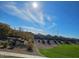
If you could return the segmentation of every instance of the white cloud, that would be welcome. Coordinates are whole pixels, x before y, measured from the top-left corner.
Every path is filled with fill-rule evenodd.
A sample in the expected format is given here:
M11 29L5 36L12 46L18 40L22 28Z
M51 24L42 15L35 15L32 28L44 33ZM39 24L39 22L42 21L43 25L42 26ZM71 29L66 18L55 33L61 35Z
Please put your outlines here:
M8 11L5 11L10 14L18 17L24 20L26 20L31 21L28 19L30 19L26 13L22 10L18 8L13 4L9 3L11 4L7 4L6 3L5 8L7 8Z
M20 4L24 6L22 7L18 7L17 4L19 3L15 2L6 2L4 5L4 9L6 12L17 17L21 18L23 20L34 22L39 24L40 25L45 25L46 24L45 20L47 19L49 21L53 20L51 19L53 18L42 11L41 7L40 7L37 9L33 9L30 2L26 3L25 1L24 4ZM7 10L5 10L5 9L6 9Z
M47 14L45 14L45 16L49 22L56 20L56 16L52 16Z
M56 27L57 24L54 22L50 25L52 26L50 26L46 29L51 29L55 27Z
M51 28L56 26L56 23L54 21L52 22L52 17L47 14L43 12L43 10L40 8L40 5L38 9L33 9L30 2L26 3L26 2L23 2L24 4L22 4L23 5L23 7L19 7L19 6L17 6L18 3L17 2L6 2L5 4L3 4L2 8L4 11L23 20L22 20L29 21L31 22L34 23L33 25L36 25L39 24L40 29L34 28L33 27L27 27L27 29L30 29L33 32L37 33L37 32L40 32L40 33L46 33L44 30L44 29L41 29L42 28L44 27L44 25L47 25L47 23L46 20L48 20L49 26L47 29L51 29ZM36 23L36 24L35 23ZM51 24L50 24L51 23ZM31 29L32 29L32 30Z
M42 24L43 26L44 23L42 14L39 13L38 15L38 11L37 13L36 11L34 16L31 10L30 12L29 8L27 11L28 11L28 16L34 21L39 24Z
M33 21L41 25L44 25L44 17L43 17L43 14L42 11L37 9L37 10L34 10L28 4L27 5L24 5L24 7L21 8L19 8L16 6L17 3L15 3L14 2L12 3L12 2L9 2L9 3L4 4L4 10L5 8L7 9L5 11L10 14L18 17L24 20L27 20L27 21ZM27 7L26 9L25 6ZM28 7L27 6L28 6ZM6 11L7 10L7 11Z
M48 33L46 32L45 31L45 30L33 27L21 26L20 26L24 32L25 31L31 32L35 34L42 33L40 34L46 35ZM19 30L19 27L14 27L18 30Z
M51 17L50 16L46 16L48 21L51 21Z

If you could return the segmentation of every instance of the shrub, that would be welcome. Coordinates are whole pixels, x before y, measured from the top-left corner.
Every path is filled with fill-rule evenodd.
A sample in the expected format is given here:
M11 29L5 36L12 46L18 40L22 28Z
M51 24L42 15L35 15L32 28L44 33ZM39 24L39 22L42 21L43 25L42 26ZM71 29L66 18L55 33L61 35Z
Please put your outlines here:
M33 52L33 44L31 40L29 40L27 46L27 51Z
M15 42L13 41L8 41L7 49L8 48L9 49L13 49L15 46Z
M0 41L0 48L6 48L8 43L7 41Z

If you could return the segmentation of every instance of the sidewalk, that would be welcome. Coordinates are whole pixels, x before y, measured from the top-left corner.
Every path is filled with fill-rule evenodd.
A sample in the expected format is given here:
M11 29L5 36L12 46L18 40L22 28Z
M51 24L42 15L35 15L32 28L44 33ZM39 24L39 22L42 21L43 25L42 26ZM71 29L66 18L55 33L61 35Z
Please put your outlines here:
M0 51L0 55L7 56L18 57L20 57L23 58L21 57L26 58L45 58L45 57L32 55L22 54L10 52Z

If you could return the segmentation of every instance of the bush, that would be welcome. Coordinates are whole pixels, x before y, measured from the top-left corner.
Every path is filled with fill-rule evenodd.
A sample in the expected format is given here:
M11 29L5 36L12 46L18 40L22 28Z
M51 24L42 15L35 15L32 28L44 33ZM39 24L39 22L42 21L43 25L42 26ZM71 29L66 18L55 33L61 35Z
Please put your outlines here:
M0 48L6 48L8 43L7 41L0 41Z
M4 49L3 48L13 49L14 48L13 43L14 42L9 41L5 40L7 41L0 41L0 48Z
M13 41L8 41L7 49L8 48L9 49L13 49L15 46L15 42Z
M27 51L33 52L33 49L32 44L28 44L27 47Z
M3 42L0 42L0 48L5 48L3 46Z
M31 40L29 40L27 46L27 51L33 52L33 44Z

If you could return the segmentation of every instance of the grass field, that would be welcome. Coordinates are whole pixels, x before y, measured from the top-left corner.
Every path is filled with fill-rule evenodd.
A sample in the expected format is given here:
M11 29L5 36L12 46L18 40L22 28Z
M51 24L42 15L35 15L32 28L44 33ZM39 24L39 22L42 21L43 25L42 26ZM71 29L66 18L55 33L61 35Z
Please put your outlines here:
M45 48L39 49L40 53L46 56L46 57L55 58L79 58L79 45L76 45L72 44L74 45L70 45L62 44L64 45L60 45L56 47L52 48L44 49Z

